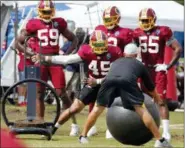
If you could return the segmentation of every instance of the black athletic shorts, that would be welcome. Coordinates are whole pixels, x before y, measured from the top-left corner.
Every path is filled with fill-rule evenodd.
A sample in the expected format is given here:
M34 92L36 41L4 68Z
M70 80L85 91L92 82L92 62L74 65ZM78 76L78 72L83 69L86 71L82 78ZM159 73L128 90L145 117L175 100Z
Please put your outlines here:
M96 101L98 92L100 88L100 85L98 85L95 87L90 87L86 85L87 86L84 86L82 90L78 93L76 94L76 98L77 98L82 101L85 105L87 105Z
M138 86L133 86L135 85L131 84L125 80L121 79L121 77L114 77L112 78L106 78L103 82L99 91L97 98L97 104L102 106L109 107L110 107L113 102L115 98L120 96L123 104L125 108L133 108L133 105L142 105L144 101L144 97L141 91Z

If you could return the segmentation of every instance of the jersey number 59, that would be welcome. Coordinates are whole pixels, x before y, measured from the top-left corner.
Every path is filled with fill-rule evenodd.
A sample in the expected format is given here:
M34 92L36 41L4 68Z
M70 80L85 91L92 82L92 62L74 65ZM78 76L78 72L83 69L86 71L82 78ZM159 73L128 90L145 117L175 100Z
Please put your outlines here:
M110 61L100 61L100 67L98 70L98 61L94 60L92 60L91 63L90 63L88 68L92 71L93 74L99 76L99 75L103 75L103 76L107 75L108 72L110 67Z
M54 46L58 45L59 33L60 32L56 29L49 29L51 30L45 29L40 29L42 30L38 30L38 37L41 41L41 46L46 46L51 45L49 46ZM46 35L47 34L49 35Z

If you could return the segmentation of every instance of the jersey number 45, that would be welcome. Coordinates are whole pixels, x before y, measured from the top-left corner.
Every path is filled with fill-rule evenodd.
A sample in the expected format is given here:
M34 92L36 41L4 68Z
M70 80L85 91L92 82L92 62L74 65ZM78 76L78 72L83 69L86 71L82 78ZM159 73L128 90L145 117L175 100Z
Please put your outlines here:
M108 72L110 68L110 61L100 61L92 60L88 67L89 69L90 70L91 70L93 74L97 76L102 75L104 76L107 75Z

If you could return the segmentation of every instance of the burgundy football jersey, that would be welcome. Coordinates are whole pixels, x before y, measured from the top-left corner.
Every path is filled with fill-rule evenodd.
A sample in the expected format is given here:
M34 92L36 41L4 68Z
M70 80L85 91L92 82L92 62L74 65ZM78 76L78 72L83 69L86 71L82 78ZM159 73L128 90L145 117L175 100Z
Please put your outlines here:
M95 30L101 30L107 34L108 38L108 44L113 46L117 46L121 48L122 51L124 51L124 49L125 45L131 42L132 42L133 38L133 31L131 29L127 28L123 28L119 26L118 26L111 30L108 30L104 25L100 25L96 27Z
M151 30L146 32L142 30L139 28L135 29L133 34L135 42L139 45L141 51L141 55L142 61L146 65L152 65L164 63L165 46L168 45L170 45L174 38L173 39L173 34L170 28L165 26L157 26Z
M108 48L108 52L100 56L99 56L94 53L89 45L82 45L79 50L78 53L81 58L85 61L87 62L88 66L88 75L93 77L94 78L98 79L103 78L106 76L109 70L111 63L122 56L122 53L119 47L109 46Z
M58 54L59 50L59 37L67 27L67 25L66 21L62 18L53 18L51 22L47 23L46 23L40 19L36 18L29 20L27 24L26 25L26 31L30 34L35 34L38 39L37 38L36 48L36 52L44 54ZM41 44L41 49L40 47ZM40 39L40 43L39 41Z

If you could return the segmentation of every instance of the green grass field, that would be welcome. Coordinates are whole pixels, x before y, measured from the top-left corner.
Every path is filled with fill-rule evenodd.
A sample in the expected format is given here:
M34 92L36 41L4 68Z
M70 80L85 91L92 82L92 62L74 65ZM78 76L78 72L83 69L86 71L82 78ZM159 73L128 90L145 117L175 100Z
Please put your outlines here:
M98 135L89 138L90 142L91 143L83 145L78 142L78 137L72 137L68 136L70 131L71 120L70 119L67 123L60 127L60 128L54 136L53 136L51 141L48 141L44 139L42 139L40 135L18 135L17 137L22 139L24 142L28 147L39 148L64 147L80 147L97 147L95 148L102 147L134 147L136 146L124 145L120 144L120 143L113 139L105 139L106 124L105 117L105 113L101 115L101 116L98 120L96 124L96 125L98 129ZM171 143L174 147L181 148L179 147L184 147L184 113L182 112L170 112L170 116L171 120L170 120L172 139ZM87 117L87 115L88 111L86 107L81 113L76 116L77 118L78 123L80 126L80 130L82 130L84 121ZM152 140L147 143L139 147L149 148L147 147L153 147L155 141L153 140ZM6 126L3 120L1 120L1 127L6 128ZM10 118L11 116L17 117L14 114L10 113Z

